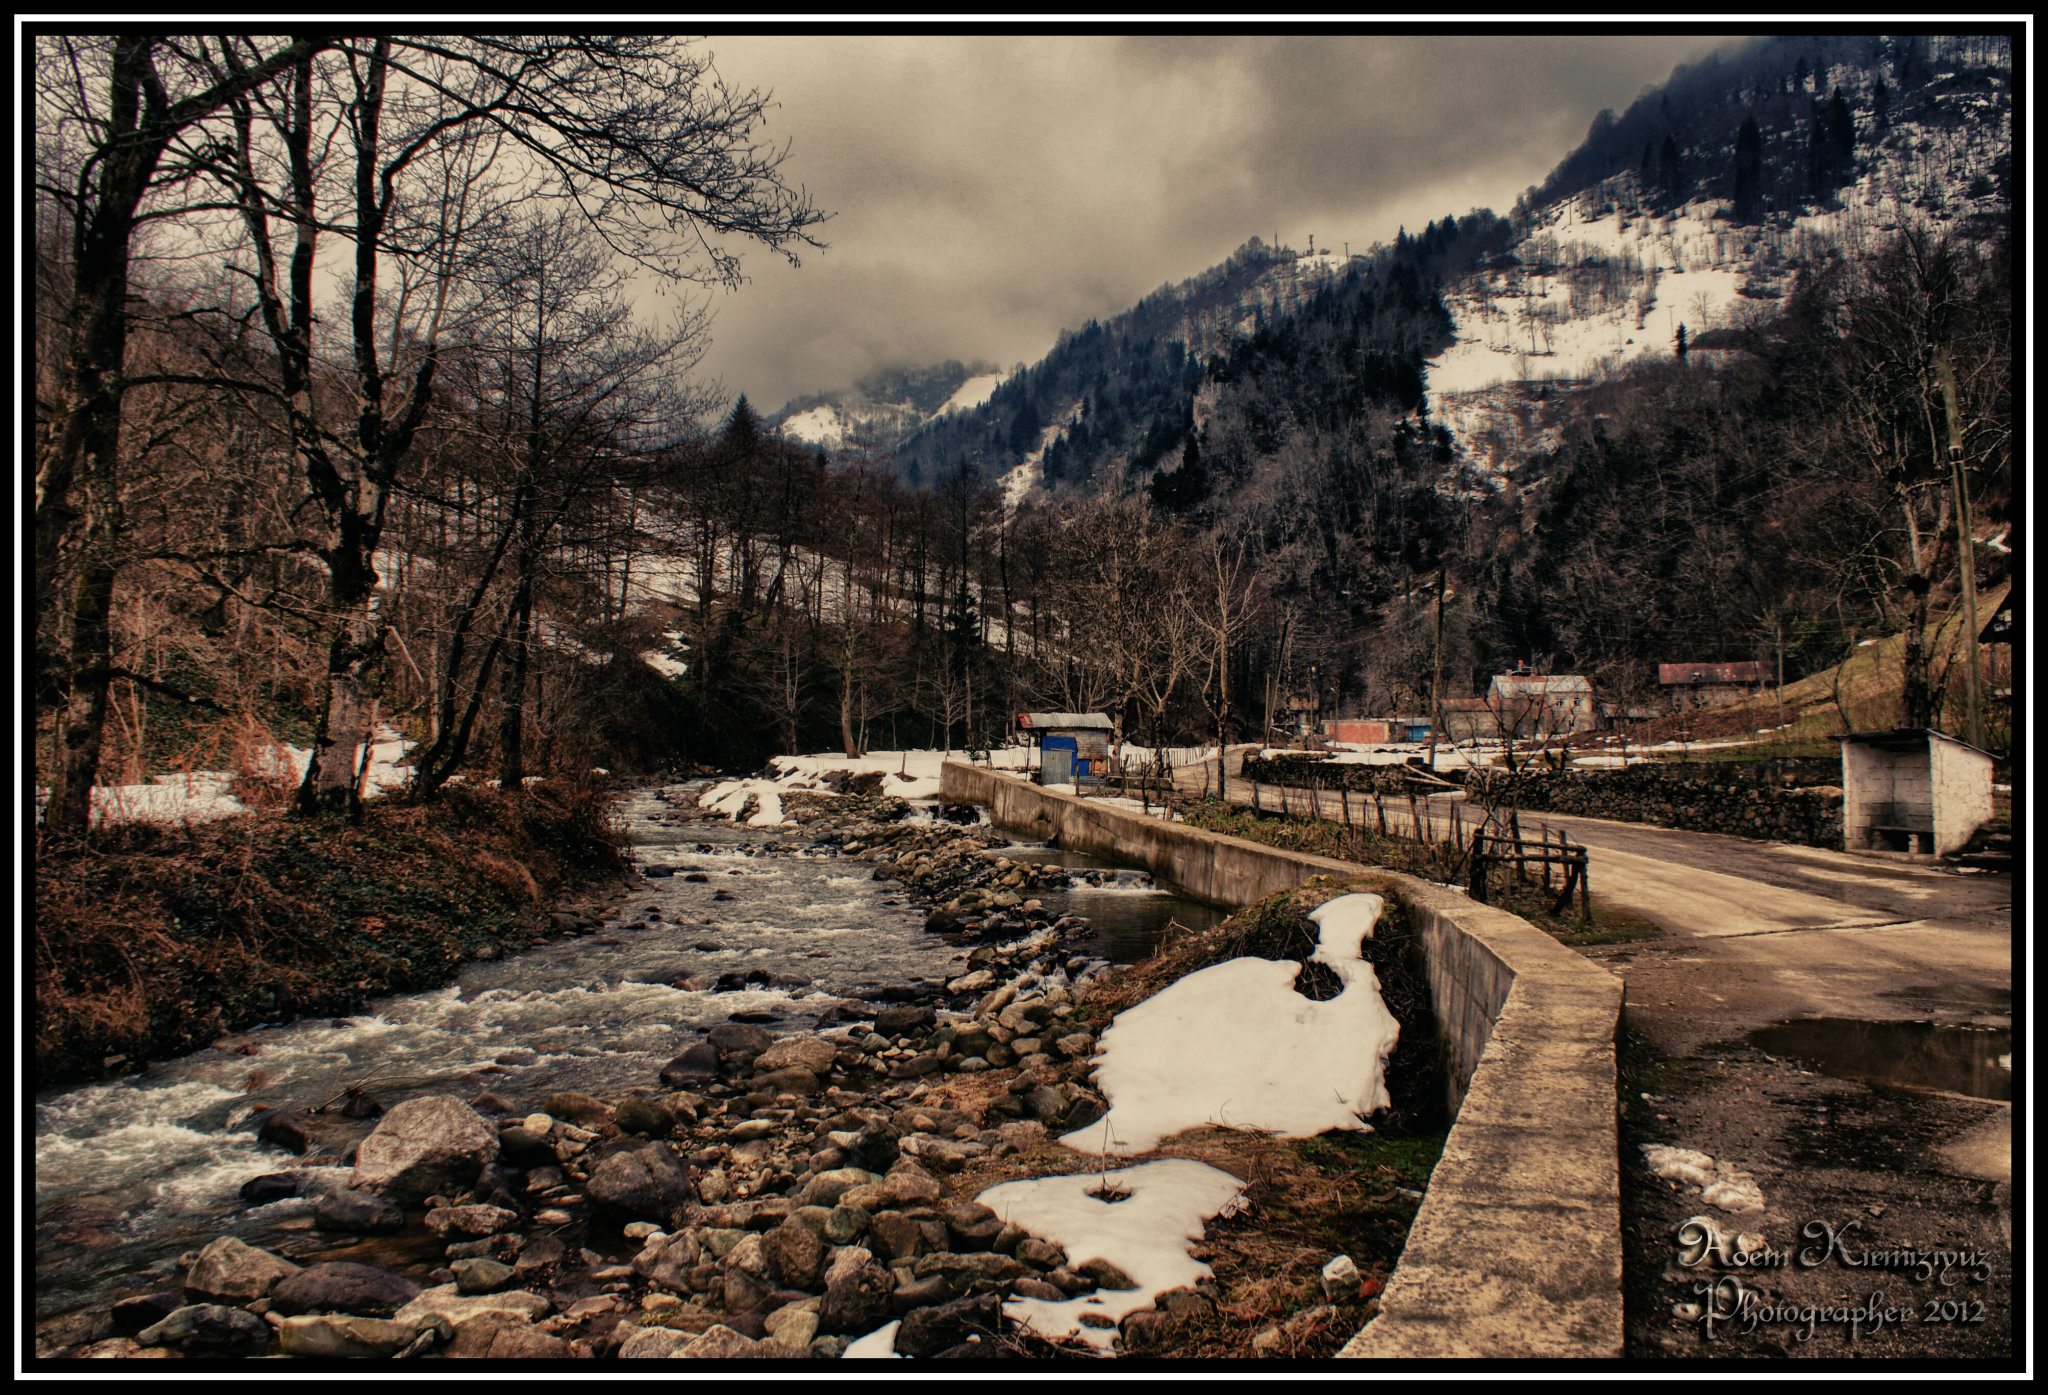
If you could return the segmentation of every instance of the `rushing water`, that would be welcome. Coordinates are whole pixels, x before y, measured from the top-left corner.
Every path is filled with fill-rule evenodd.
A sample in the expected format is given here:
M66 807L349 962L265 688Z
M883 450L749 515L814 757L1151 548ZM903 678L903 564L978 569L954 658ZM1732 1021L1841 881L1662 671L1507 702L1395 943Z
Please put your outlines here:
M521 1108L536 1108L548 1092L574 1089L602 1096L654 1085L662 1065L735 1013L774 1014L769 1031L808 1031L821 1009L843 997L942 979L964 971L965 953L922 930L923 916L895 883L873 881L869 865L812 849L791 834L699 819L663 799L694 802L695 787L630 795L623 812L642 867L674 867L676 875L646 881L598 934L555 940L502 960L471 963L444 989L377 1000L359 1015L259 1028L120 1080L43 1094L36 1101L37 1310L44 1315L110 1301L130 1282L163 1282L179 1253L225 1233L299 1257L349 1247L350 1239L309 1232L301 1202L250 1208L237 1197L240 1183L296 1161L256 1138L255 1108L317 1105L359 1080L386 1106L413 1095L447 1092L468 1099L486 1090ZM677 988L674 983L754 970L776 975L773 984L724 993Z

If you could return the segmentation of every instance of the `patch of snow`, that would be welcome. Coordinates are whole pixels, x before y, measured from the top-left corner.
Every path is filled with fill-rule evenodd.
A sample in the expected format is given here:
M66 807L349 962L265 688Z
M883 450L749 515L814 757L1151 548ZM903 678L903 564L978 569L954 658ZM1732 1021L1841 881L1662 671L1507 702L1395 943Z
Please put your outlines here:
M894 1348L895 1337L902 1322L898 1319L890 1322L883 1327L852 1342L842 1354L842 1359L849 1360L886 1358L891 1359L902 1359Z
M1230 960L1190 974L1121 1014L1101 1036L1096 1078L1112 1108L1102 1119L1060 1139L1076 1150L1120 1156L1142 1153L1176 1132L1208 1124L1264 1130L1285 1137L1309 1137L1331 1129L1369 1130L1363 1117L1390 1104L1383 1074L1400 1029L1381 997L1376 972L1358 953L1384 903L1367 893L1332 914L1310 959L1333 970L1343 987L1334 997L1318 1002L1295 991L1302 964L1248 957Z
M1664 1145L1640 1144L1650 1170L1660 1178L1700 1188L1705 1203L1732 1214L1750 1214L1765 1211L1765 1201L1760 1188L1751 1174L1696 1150Z
M126 823L189 824L208 822L251 812L228 791L237 776L233 771L193 771L156 776L147 784L95 786L91 792L90 820L95 826ZM363 791L366 799L407 788L412 769L400 763L413 747L395 729L383 724L373 735ZM311 754L310 749L279 744L257 754L250 772L256 778L295 784L303 779ZM353 761L360 765L364 747L356 746Z
M834 447L841 445L845 437L845 425L836 408L828 404L815 407L782 421L779 428L783 434L813 444Z
M942 416L951 412L972 410L986 403L1003 380L1003 374L998 372L968 378L935 412L933 416Z
M1311 912L1308 918L1320 928L1318 948L1311 957L1312 961L1326 964L1344 977L1343 961L1359 959L1363 941L1372 938L1376 923L1384 908L1383 898L1373 894L1359 893L1336 897Z
M1159 1294L1194 1284L1212 1271L1189 1254L1189 1246L1201 1238L1205 1221L1225 1208L1242 1191L1243 1183L1226 1172L1189 1159L1165 1159L1107 1174L1091 1173L1008 1182L987 1189L975 1199L1005 1220L1063 1247L1072 1266L1101 1258L1121 1270L1137 1284L1132 1289L1100 1290L1069 1300L1013 1299L1003 1305L1006 1313L1053 1340L1078 1337L1101 1350L1115 1342L1116 1327L1084 1324L1084 1315L1115 1324L1130 1314L1150 1307ZM1108 1200L1094 1194L1106 1189L1122 1199Z

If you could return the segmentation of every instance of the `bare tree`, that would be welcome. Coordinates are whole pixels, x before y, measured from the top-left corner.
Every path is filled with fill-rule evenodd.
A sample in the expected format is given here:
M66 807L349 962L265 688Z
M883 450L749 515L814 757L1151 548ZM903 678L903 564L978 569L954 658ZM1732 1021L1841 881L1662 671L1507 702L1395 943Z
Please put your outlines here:
M516 180L523 197L562 200L615 253L666 277L736 281L738 260L716 238L733 234L791 255L822 216L778 178L783 153L754 142L766 98L727 90L702 54L681 40L632 35L624 38L376 38L339 44L326 62L304 57L278 100L258 90L233 101L235 138L219 173L241 216L297 458L327 528L320 545L328 567L329 657L313 751L300 795L301 808L357 804L352 753L365 738L386 638L376 612L378 550L388 501L430 405L463 254L500 216L499 183ZM346 350L347 407L325 412L316 388L314 263L321 232L333 231L353 252ZM380 304L380 287L393 267L418 273L391 305ZM325 158L330 139L341 154L331 167Z

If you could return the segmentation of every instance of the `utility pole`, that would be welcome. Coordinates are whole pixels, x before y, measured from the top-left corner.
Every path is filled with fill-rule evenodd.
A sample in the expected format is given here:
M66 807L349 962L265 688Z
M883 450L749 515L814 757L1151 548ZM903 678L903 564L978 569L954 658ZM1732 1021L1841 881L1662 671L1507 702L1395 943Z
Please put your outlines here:
M1432 772L1436 772L1436 754L1443 713L1441 691L1443 658L1445 567L1440 563L1436 588L1435 623L1435 645L1432 686L1432 705L1428 759L1428 767Z
M1953 366L1947 344L1936 347L1936 364L1943 396L1948 433L1948 453L1957 524L1964 628L1964 686L1966 739L1980 750L1984 744L1979 687L1979 661L1974 542Z

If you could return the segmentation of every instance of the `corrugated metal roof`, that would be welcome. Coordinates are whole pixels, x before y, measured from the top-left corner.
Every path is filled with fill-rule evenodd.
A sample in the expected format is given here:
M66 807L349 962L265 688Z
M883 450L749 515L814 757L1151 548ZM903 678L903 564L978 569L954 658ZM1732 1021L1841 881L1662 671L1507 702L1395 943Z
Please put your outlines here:
M1111 730L1113 725L1110 719L1101 713L1042 712L1019 713L1018 724L1020 728L1034 730Z
M1764 680L1763 665L1757 661L1659 664L1659 685L1668 686L1695 684L1761 684Z

